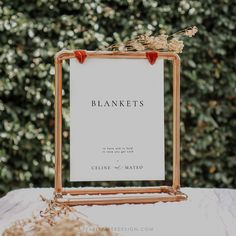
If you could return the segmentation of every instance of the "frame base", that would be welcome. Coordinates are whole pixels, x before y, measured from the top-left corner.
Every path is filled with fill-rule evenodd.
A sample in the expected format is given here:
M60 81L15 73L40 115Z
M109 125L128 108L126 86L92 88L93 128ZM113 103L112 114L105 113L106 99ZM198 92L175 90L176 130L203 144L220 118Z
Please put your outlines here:
M112 188L92 188L70 189L66 189L59 193L55 193L55 200L59 203L66 204L70 206L83 205L109 205L116 204L114 205L123 204L150 204L160 202L176 202L180 201L187 200L187 195L178 190L177 191L170 187L165 186L161 187L134 187Z

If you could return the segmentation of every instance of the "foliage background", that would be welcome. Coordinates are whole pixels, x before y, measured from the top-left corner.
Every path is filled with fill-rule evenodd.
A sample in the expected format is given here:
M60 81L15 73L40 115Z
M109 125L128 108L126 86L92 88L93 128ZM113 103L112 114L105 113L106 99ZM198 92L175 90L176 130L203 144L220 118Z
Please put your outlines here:
M181 106L182 166L181 177L183 186L204 187L221 187L236 188L236 118L236 63L235 50L236 34L235 30L236 14L236 6L233 0L176 1L132 0L42 0L28 1L18 0L14 1L0 0L0 132L0 193L3 194L12 189L23 187L34 186L40 187L53 186L54 162L53 140L54 126L53 116L54 62L54 54L62 49L86 49L90 50L101 49L110 44L132 38L148 31L157 34L164 29L168 35L188 26L195 25L199 28L199 32L195 38L185 40L185 49L181 57L182 61L181 90ZM68 136L69 132L68 123L68 74L64 74L63 111L64 115L63 152L64 159L68 161ZM171 153L171 138L170 125L171 119L168 115L171 111L171 88L170 83L166 83L166 150L167 160ZM168 176L170 173L170 162L168 162ZM68 172L68 162L65 162L65 168ZM69 67L65 64L65 71Z

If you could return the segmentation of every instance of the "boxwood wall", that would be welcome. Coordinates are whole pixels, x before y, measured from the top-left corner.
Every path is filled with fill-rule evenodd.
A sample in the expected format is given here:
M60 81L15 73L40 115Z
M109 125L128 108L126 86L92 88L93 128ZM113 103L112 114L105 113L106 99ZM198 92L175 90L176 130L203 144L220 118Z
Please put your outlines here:
M44 187L53 185L54 164L53 137L54 132L53 109L54 70L53 59L55 53L62 49L84 49L91 50L102 49L109 44L129 39L148 31L158 34L163 29L169 34L191 25L195 25L199 28L199 32L195 38L185 40L185 48L181 56L182 61L181 88L181 134L182 142L181 155L182 161L181 168L182 186L207 187L236 187L236 75L235 38L236 6L233 0L213 1L215 0L190 1L118 0L66 0L0 1L0 177L0 194L5 193L11 189L32 186ZM68 160L69 149L68 106L68 73L65 73L64 80L63 107L64 121L63 144L63 159ZM171 85L168 81L169 74L167 71L166 94L165 100L166 106L166 157L170 160L171 152ZM68 171L68 163L65 161L65 170ZM170 161L168 161L167 169L170 170ZM65 71L69 68L65 63Z

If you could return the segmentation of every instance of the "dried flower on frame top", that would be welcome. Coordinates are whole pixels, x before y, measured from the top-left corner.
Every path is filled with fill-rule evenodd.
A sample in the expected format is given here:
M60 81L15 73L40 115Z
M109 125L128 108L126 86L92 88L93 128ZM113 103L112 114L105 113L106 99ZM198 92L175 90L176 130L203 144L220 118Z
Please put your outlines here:
M178 39L183 36L192 37L198 32L198 28L195 26L193 26L177 32L169 36L163 33L157 36L153 36L146 34L141 35L137 36L134 40L131 40L117 44L112 45L107 48L108 50L117 51L143 51L152 50L165 51L169 51L178 53L182 53L184 46L184 42Z

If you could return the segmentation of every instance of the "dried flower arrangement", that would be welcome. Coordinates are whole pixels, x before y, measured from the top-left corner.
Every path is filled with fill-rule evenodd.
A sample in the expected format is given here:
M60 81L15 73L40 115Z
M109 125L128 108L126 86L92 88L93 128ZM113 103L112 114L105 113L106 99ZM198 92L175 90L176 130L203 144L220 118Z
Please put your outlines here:
M108 228L103 227L99 227L85 219L86 218L74 208L62 203L59 203L54 200L48 200L41 196L42 201L46 202L47 206L45 210L41 211L39 216L34 216L30 219L22 220L17 221L3 232L3 236L55 236L53 235L62 236L99 236L113 236L117 235Z
M198 29L196 26L193 26L177 32L169 36L163 33L157 36L154 36L146 34L140 35L135 38L135 39L124 42L111 45L107 48L107 50L118 51L141 51L152 50L165 51L169 51L178 53L182 53L183 47L184 49L184 44L182 40L179 39L183 36L192 37L197 33Z

